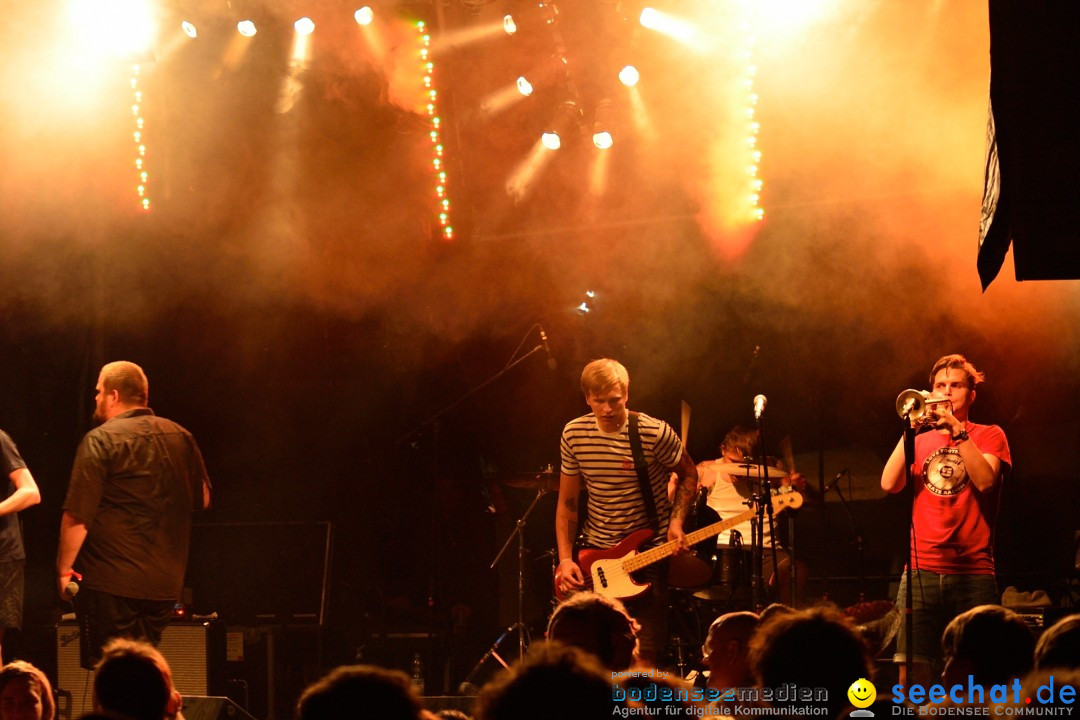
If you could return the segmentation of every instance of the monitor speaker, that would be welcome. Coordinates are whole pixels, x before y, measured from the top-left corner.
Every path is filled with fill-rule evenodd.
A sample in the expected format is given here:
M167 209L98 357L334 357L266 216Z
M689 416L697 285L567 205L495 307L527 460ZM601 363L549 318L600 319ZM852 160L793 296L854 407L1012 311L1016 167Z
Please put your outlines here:
M206 696L223 692L225 669L225 628L220 622L174 622L165 629L158 649L166 659L172 671L174 685L183 697L194 696ZM80 667L79 646L80 631L76 621L65 621L56 626L57 667L57 720L73 720L93 710L93 672Z

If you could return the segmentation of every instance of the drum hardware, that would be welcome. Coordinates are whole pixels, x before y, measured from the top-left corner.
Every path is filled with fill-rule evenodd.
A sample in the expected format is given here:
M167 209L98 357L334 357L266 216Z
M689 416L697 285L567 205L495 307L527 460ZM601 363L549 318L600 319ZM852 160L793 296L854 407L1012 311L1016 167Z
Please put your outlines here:
M518 540L518 563L517 620L503 634L485 657L481 659L481 664L495 651L506 635L516 631L518 636L518 659L523 659L528 642L527 637L528 630L524 620L525 577L525 556L524 531L529 517L543 497L550 492L549 478L556 477L552 466L548 465L546 470L538 473L524 474L513 476L516 481L536 483L532 485L518 485L514 487L536 487L536 495L528 507L516 522L515 527L498 552L488 569L494 570L516 536Z
M780 478L789 477L789 472L785 469L772 466L764 466L757 464L748 462L744 463L725 463L713 465L714 471L724 474L738 476L757 477Z
M553 466L549 464L544 471L535 472L514 473L500 478L499 483L510 487L524 489L543 489L547 491L558 491L560 477L555 471Z
M680 678L686 678L687 663L684 651L685 642L678 636L672 636L671 641L676 653L675 664Z

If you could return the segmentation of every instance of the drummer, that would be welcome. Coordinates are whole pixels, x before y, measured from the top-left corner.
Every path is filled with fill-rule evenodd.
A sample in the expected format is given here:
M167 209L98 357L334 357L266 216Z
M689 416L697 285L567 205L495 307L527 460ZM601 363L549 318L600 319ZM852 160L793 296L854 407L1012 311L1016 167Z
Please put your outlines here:
M721 456L716 460L703 462L698 466L700 486L708 490L706 504L718 513L721 519L727 519L749 510L748 503L760 468L753 464L758 456L759 430L737 425L727 433L720 447ZM777 558L779 565L779 578L780 602L790 604L790 555L782 546L783 532L778 535ZM774 569L769 522L765 516L762 536L765 550L763 554L763 576L768 578L768 595L775 596L777 585L777 574ZM751 520L747 521L719 534L717 542L720 549L732 547L732 534L737 532L747 556L751 547ZM774 470L770 475L774 491L779 487L793 486L801 492L805 487L805 480L801 474L783 472L782 476L773 475ZM799 588L803 586L807 572L805 565L800 560L797 564ZM751 465L750 469L739 474L728 472L732 465ZM781 463L770 457L769 462L772 467L783 470ZM774 520L779 531L783 519L777 516ZM745 567L750 568L752 563L746 562Z

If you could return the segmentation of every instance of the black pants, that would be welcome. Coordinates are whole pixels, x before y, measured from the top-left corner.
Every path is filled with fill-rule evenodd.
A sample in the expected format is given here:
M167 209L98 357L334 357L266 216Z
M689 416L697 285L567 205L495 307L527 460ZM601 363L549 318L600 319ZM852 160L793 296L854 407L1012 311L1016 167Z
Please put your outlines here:
M146 641L156 646L161 641L161 636L171 617L175 604L174 600L161 601L121 597L104 592L83 588L76 597L75 606L80 628L80 663L84 669L92 669L101 658L103 645L112 638L124 637Z
M668 585L668 561L662 561L633 574L633 578L639 582L648 582L652 584L649 590L635 598L625 601L628 612L638 621L641 627L638 637L642 659L649 665L657 666L663 660L667 647L669 598Z

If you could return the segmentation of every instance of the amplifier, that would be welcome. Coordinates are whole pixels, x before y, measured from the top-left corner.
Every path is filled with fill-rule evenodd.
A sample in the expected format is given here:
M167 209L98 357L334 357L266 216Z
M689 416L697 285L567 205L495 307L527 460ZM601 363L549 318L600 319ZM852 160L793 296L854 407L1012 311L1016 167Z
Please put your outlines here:
M217 622L173 622L165 630L158 648L171 668L174 685L182 696L223 695L225 683L225 627ZM65 621L56 625L57 671L57 720L73 720L93 710L93 672L81 668L79 653L79 627L75 621Z
M182 714L186 720L255 720L253 716L248 713L228 697L210 697L184 696L183 701L183 707Z

